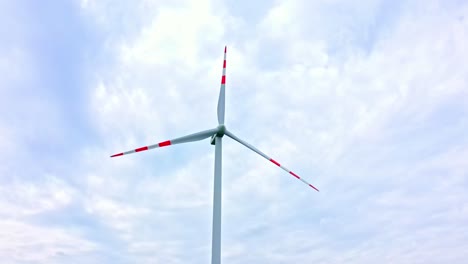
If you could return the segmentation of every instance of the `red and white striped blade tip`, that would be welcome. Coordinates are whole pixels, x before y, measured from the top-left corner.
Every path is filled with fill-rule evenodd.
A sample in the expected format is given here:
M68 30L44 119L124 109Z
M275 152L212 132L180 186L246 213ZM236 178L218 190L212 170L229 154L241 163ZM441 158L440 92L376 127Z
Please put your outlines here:
M155 147L163 147L172 145L172 144L171 140L167 140L159 143L155 145L141 147L133 150L120 153L112 155L111 158L114 157L121 156L125 155L139 152L148 150Z
M298 179L303 181L306 184L312 188L319 192L319 190L311 184L310 184L307 182L301 179L301 177L294 173L295 172L290 171L284 167L278 162L275 160L271 158L269 158L269 161L273 163L284 170L288 172L293 176Z
M320 192L318 189L311 184L309 184L310 187L314 189L318 192Z

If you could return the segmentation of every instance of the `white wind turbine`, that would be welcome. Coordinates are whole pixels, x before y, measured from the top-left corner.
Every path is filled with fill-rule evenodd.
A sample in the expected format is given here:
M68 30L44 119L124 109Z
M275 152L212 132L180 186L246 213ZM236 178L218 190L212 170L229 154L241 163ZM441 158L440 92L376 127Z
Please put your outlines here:
M220 91L217 110L218 120L218 127L196 133L150 145L112 155L111 157L116 157L157 148L172 145L202 140L211 137L211 144L215 146L214 188L213 205L212 249L212 255L211 264L221 264L221 215L222 165L222 137L226 135L273 163L304 183L317 191L320 191L318 189L294 173L250 144L242 140L226 129L224 124L225 108L225 93L226 71L226 55L227 49L225 46L224 53L224 59Z

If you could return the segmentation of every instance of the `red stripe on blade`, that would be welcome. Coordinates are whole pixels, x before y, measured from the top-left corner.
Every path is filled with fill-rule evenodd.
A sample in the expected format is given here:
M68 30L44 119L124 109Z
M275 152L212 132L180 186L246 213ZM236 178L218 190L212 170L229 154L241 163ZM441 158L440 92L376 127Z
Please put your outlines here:
M224 60L223 64L223 68L226 68L226 60Z
M161 147L167 146L171 145L171 143L169 139L168 141L165 141L158 144L160 148Z
M291 170L289 173L298 179L300 179L300 177L293 172Z
M274 160L272 159L270 159L271 162L278 166L280 166L280 164Z
M135 152L145 151L149 149L148 148L146 145L145 147L143 147L135 149Z
M226 54L227 50L227 46L226 45L224 51Z
M110 157L115 157L125 155L122 153L117 153L119 154L115 154Z
M310 184L308 185L314 189L319 192L319 190L315 187L312 185Z
M225 84L226 78L226 76L222 76L221 84Z

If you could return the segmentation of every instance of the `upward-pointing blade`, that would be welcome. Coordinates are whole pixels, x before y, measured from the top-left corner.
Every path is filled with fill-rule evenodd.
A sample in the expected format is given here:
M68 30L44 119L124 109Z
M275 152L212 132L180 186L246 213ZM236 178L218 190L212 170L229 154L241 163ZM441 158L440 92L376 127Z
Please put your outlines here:
M226 58L227 48L225 45L224 54L223 69L222 74L220 90L217 113L218 115L218 123L220 124L224 124L225 110L225 92L226 72Z
M115 154L110 157L116 157L135 153L161 147L178 144L196 141L202 140L210 137L215 134L218 130L219 129L209 129L211 130L207 130L192 134L174 139L165 141L155 144L138 148L131 150Z
M271 162L284 170L290 174L304 183L317 191L319 191L316 187L306 181L296 174L280 164L280 163L271 158L253 146L246 142L240 139L230 132L226 130L225 134L235 140L258 154Z

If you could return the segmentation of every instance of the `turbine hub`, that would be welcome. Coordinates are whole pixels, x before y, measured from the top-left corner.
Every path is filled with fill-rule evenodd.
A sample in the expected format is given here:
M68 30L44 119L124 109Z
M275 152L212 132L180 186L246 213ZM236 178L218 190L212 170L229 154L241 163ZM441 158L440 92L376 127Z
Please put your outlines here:
M219 137L223 137L225 133L226 129L225 125L224 124L220 124L222 125L219 125L217 129L218 129L216 136Z

